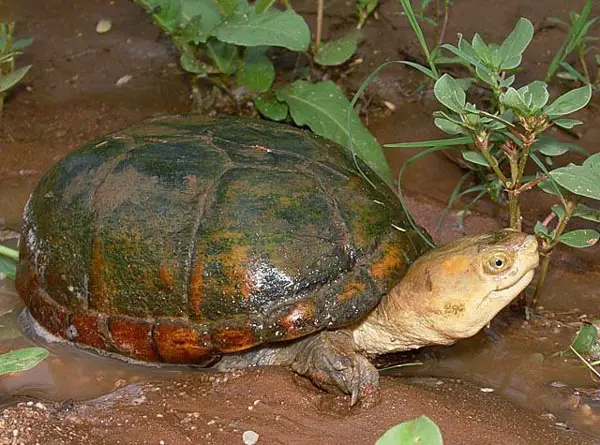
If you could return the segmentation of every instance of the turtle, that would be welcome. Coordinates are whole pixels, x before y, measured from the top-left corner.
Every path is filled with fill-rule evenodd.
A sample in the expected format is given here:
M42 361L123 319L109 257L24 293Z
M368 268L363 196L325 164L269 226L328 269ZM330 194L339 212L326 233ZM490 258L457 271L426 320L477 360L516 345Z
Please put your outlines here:
M325 390L337 389L351 396L351 404L376 391L380 379L371 357L433 344L448 345L475 334L530 283L539 259L536 238L518 231L503 230L466 237L436 249L411 221L391 188L368 166L342 145L289 125L248 118L163 115L151 117L129 128L98 139L67 155L43 176L24 209L16 285L35 323L53 336L83 348L137 362L181 364L222 370L265 365L286 365Z

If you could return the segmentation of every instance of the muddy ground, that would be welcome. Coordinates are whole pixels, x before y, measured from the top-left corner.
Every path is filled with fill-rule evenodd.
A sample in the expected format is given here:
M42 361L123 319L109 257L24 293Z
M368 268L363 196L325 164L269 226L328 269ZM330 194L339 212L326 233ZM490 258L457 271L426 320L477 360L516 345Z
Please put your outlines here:
M48 444L187 443L228 444L242 443L242 432L252 430L259 434L259 444L371 444L386 428L425 413L438 423L448 444L575 444L600 443L600 421L589 405L575 403L573 409L583 412L576 432L560 418L548 414L548 408L487 392L466 381L446 378L421 379L383 378L382 402L373 408L347 411L346 400L324 395L284 370L256 370L230 375L182 372L121 387L125 382L117 382L118 392L92 401L34 399L24 391L0 416L0 443ZM18 20L18 34L36 39L19 62L35 66L24 82L9 98L0 127L0 216L9 227L18 228L24 203L42 174L58 159L90 139L124 127L155 113L190 111L189 87L178 67L176 52L137 6L128 1L0 0L0 20ZM520 78L523 83L541 76L565 34L560 29L543 26L551 16L566 17L569 10L581 7L581 2L552 0L541 2L456 0L451 12L446 41L454 42L457 31L469 36L478 31L489 41L506 35L520 15L530 18L538 28ZM410 70L390 67L369 88L362 116L382 143L440 138L430 119L435 103L426 87L423 94L414 94L424 79ZM420 59L419 49L396 2L383 0L377 18L368 20L358 56L364 60L341 78L348 91L354 91L374 67L385 60ZM564 250L558 253L542 304L552 310L579 309L578 315L598 316L600 265L597 248L575 253ZM431 231L448 195L463 171L443 156L434 156L409 170L404 185L414 217ZM434 234L438 241L503 225L503 211L488 203L481 203L462 229L450 217L443 233ZM356 25L351 2L333 1L326 3L325 38L336 37ZM591 106L577 116L586 122L578 142L595 153L600 139L600 115L595 97ZM538 347L538 337L530 340L519 315L504 315L499 332ZM549 198L538 193L525 202L526 229L530 229L536 218L543 218L550 204ZM314 4L296 1L294 5L315 29ZM412 151L388 151L395 172ZM95 33L96 22L103 17L112 20L113 29L103 36ZM117 87L117 80L131 75L129 82ZM396 105L395 112L384 106L384 100ZM559 83L552 85L556 93L565 87ZM548 351L559 347L551 341Z

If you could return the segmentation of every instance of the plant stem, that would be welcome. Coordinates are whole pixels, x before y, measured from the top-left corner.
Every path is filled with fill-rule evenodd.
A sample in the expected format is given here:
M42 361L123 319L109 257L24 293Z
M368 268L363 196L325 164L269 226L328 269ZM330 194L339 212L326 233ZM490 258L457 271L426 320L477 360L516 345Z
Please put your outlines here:
M321 41L322 36L323 20L324 0L318 0L317 19L317 28L316 35L315 50L316 52L319 48Z
M496 160L489 152L487 149L483 150L482 151L480 147L480 151L485 158L492 169L496 175L501 181L505 187L508 187L509 183L506 177L500 169Z
M536 284L536 289L531 301L531 308L535 309L538 305L542 289L546 279L548 271L549 263L552 251L541 254L542 258L540 273L540 275Z
M522 229L521 224L521 216L518 191L514 190L509 191L509 206L510 224L510 228L519 231Z
M585 60L585 52L582 44L578 45L578 56L580 64L581 64L585 79L589 85L591 81L587 64Z
M0 93L0 120L1 122L3 112L4 102L5 97L5 93Z
M439 46L440 44L440 31L439 25L440 9L440 0L435 0L435 21L437 25L435 27L435 43L436 41Z
M444 40L446 31L449 17L449 0L444 0L444 15L442 27L439 35L438 46L441 46Z
M539 302L541 291L547 277L550 258L553 251L556 246L560 241L560 238L566 227L573 213L577 207L577 200L567 200L567 201L563 218L559 222L554 232L552 242L543 241L546 245L541 248L541 256L543 257L540 271L540 275L537 282L535 292L531 302L531 308L534 309Z

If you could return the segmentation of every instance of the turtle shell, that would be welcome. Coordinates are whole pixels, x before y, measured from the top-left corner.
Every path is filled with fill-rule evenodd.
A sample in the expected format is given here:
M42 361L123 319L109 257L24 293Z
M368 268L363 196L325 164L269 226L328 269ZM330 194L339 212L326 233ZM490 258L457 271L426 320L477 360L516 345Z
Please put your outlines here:
M187 116L159 116L91 143L70 154L47 172L29 199L24 213L17 287L35 319L51 333L84 346L145 361L203 364L224 353L239 351L263 343L293 339L321 330L342 327L368 314L427 247L409 228L406 216L392 191L365 165L356 160L342 146L293 127L252 119Z

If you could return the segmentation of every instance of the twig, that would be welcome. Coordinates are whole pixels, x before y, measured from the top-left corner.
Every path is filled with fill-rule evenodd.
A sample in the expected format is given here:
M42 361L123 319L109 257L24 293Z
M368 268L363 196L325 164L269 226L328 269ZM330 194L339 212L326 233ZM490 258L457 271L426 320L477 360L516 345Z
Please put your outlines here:
M572 345L571 344L570 348L573 353L593 372L596 376L600 378L600 373L583 357L574 349Z

